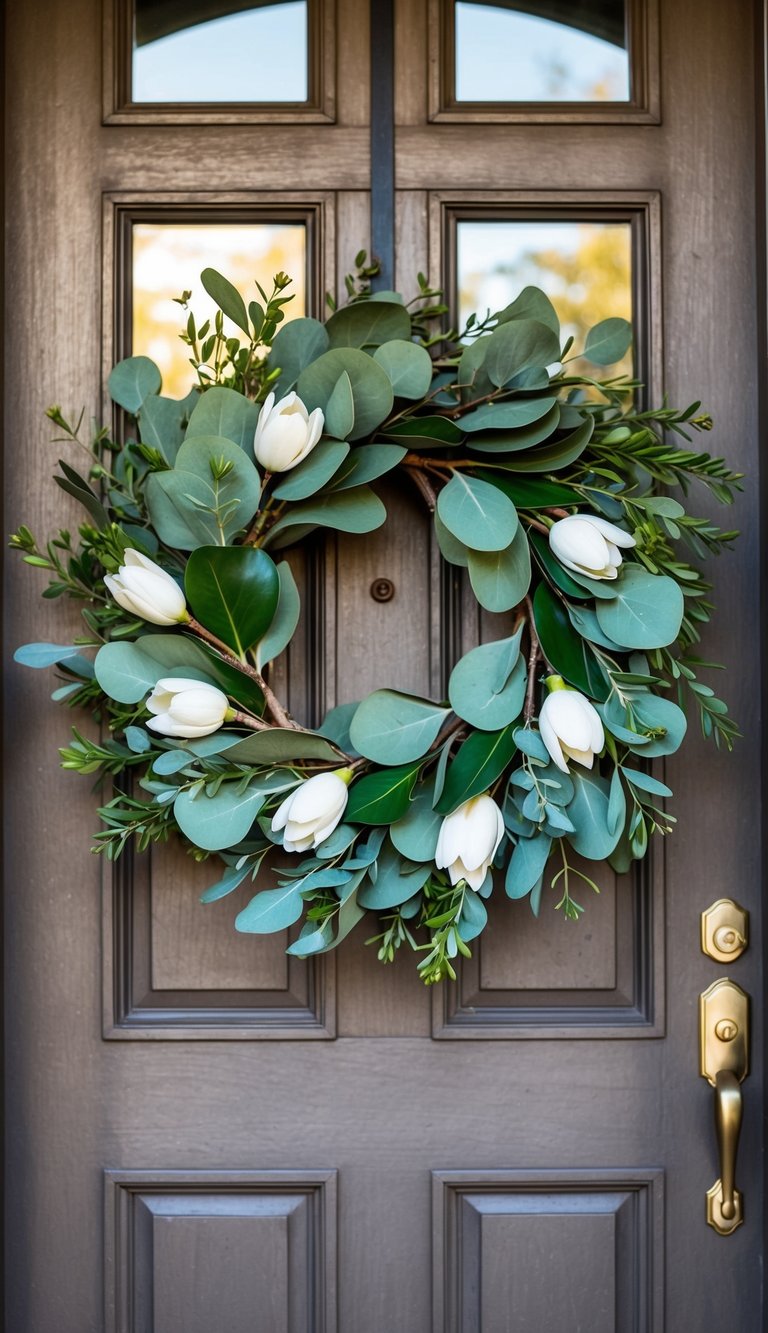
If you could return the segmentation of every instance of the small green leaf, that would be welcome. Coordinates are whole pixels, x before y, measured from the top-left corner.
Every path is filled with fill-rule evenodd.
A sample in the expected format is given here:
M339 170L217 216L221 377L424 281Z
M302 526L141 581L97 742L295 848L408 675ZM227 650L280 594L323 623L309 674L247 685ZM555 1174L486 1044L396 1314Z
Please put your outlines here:
M147 356L136 356L124 359L113 368L108 378L107 385L110 396L115 402L133 416L137 415L147 397L152 394L159 394L162 386L162 380L158 367Z
M266 798L256 787L249 787L243 793L239 783L223 783L212 797L202 791L195 793L185 790L181 791L174 801L174 816L181 830L196 846L209 851L218 851L235 846L246 837Z
M531 892L541 878L551 851L552 839L548 834L539 833L530 838L519 838L508 864L505 882L505 892L510 899L521 899Z
M382 850L377 863L376 882L367 882L358 895L359 902L364 907L375 910L383 910L402 905L423 887L431 873L431 866L427 864L419 865L408 871L404 871L402 859L393 847L388 842Z
M354 447L332 478L331 487L334 491L345 490L376 479L390 471L398 465L406 455L407 451L404 447L378 443L369 445L362 445Z
M261 492L261 481L256 467L240 446L223 437L200 436L185 440L180 449L173 470L151 474L147 482L146 495L152 524L162 541L172 548L190 551L202 545L226 545L250 523L257 509Z
M431 357L425 348L414 342L398 339L386 341L374 351L374 359L384 370L390 379L395 395L410 400L418 400L424 397L431 385L433 368Z
M302 881L295 881L278 888L259 892L235 918L235 929L242 933L273 933L287 929L301 917L304 907L304 902L301 895Z
M386 520L386 510L381 500L368 487L360 486L347 491L327 492L292 506L269 531L267 542L271 543L292 527L310 528L317 526L324 526L347 532L361 533L372 531L381 526Z
M387 437L402 441L410 448L451 448L461 443L464 437L463 432L455 423L446 417L436 416L419 416L387 426L384 431Z
M273 340L267 364L270 371L280 368L281 373L274 385L277 398L282 398L294 387L303 369L328 350L330 343L325 327L320 321L312 318L297 318L282 326Z
M533 318L511 320L497 326L490 338L484 361L484 370L493 384L501 388L513 377L530 368L545 367L560 360L560 342L558 333L546 324Z
M620 839L621 827L616 827L612 832L609 827L609 782L599 774L574 767L570 774L574 785L574 795L567 808L567 812L576 832L567 835L568 841L579 854L590 860L603 861L611 855Z
M276 486L272 494L275 499L296 501L306 499L317 493L333 478L349 453L350 446L342 440L321 439L307 457L293 469L287 473L285 479Z
M410 318L406 309L400 303L370 300L345 306L338 310L327 320L325 325L332 349L375 347L393 340L409 340L411 331Z
M588 332L583 355L595 365L606 366L614 364L624 357L632 343L632 328L628 321L621 318L613 317L601 321Z
M431 780L418 785L405 815L390 827L390 839L399 852L410 861L419 862L433 862L443 817L433 809L434 794L434 784Z
M187 439L198 437L222 437L237 444L251 455L259 412L257 405L239 393L227 387L213 386L201 396L190 417L186 435Z
M355 406L351 381L347 371L342 371L326 404L324 415L325 419L325 428L328 433L340 440L345 440L353 431L355 420Z
M385 419L391 411L394 399L391 382L383 369L366 353L354 347L333 347L306 367L300 375L295 389L309 412L318 406L325 412L340 376L345 373L349 376L354 404L354 427L349 433L349 439L356 440L369 436ZM382 302L382 308L397 311L397 306ZM400 313L408 319L407 313L401 309Z
M524 701L527 679L525 663L520 657L521 629L512 637L479 646L463 656L454 668L449 681L449 698L454 712L472 726L489 731L494 731L506 726L519 715Z
M483 552L468 550L468 565L470 581L475 596L482 607L493 612L502 612L512 609L524 598L530 585L531 573L530 549L525 532L520 525L510 546L503 551Z
M560 326L557 314L550 300L542 290L533 286L526 286L512 303L496 314L496 323L501 325L513 320L535 320L548 326L559 338L560 334Z
M462 430L472 432L495 430L508 431L529 425L546 417L557 403L554 397L540 397L542 398L517 399L502 403L489 403L472 410L460 418Z
M205 268L200 275L202 284L205 290L228 318L234 323L250 338L250 328L244 300L238 291L229 280L212 268Z

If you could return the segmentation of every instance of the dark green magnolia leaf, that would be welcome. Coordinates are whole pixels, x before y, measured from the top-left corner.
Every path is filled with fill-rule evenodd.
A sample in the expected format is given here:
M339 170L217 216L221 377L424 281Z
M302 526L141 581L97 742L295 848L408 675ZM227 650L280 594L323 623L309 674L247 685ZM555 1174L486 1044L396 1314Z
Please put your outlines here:
M257 664L260 670L281 654L291 641L299 620L300 612L300 599L297 586L291 569L287 562L283 561L277 567L279 586L278 604L272 621L267 632L259 641L257 653Z
M484 552L468 550L468 567L471 586L477 600L484 609L494 612L502 612L510 610L524 598L530 585L531 573L530 550L526 534L520 525L511 544L504 551Z
M448 484L438 494L437 511L442 522L451 534L473 550L498 552L506 549L514 538L518 525L517 512L509 499L494 483L478 479L467 473L454 472Z
M614 825L613 832L609 825L609 804L610 790L608 781L597 773L574 766L570 774L574 785L574 795L567 807L567 815L574 827L574 832L567 835L567 839L577 853L590 860L601 861L607 859L613 852L619 840L622 824L621 820L617 821L613 811L610 820Z
M351 381L348 373L344 370L339 377L327 402L325 409L325 428L329 434L340 440L345 440L353 431L355 420L355 406Z
M500 731L490 732L474 732L462 744L456 756L449 764L442 793L435 807L440 814L447 815L471 797L487 791L493 782L500 776L511 761L516 749L513 723Z
M535 319L516 319L497 326L490 338L483 365L484 370L493 384L501 388L512 378L531 368L542 368L560 361L560 337L550 326Z
M533 286L526 286L512 303L496 314L495 318L498 326L514 320L535 320L548 326L560 340L560 326L557 314L550 300L542 290Z
M402 818L390 827L390 837L392 842L402 856L413 862L433 862L443 817L433 809L434 793L434 784L431 780L417 785L408 809Z
M230 547L204 546L191 553L185 572L185 592L195 617L209 630L233 649L240 658L265 635L271 624L278 604L280 581L274 562L265 551L249 546Z
M472 433L467 440L467 446L471 452L490 453L494 455L494 463L505 461L505 455L525 450L550 438L558 427L561 414L560 404L555 403L544 416L527 425L511 430L492 430L485 433L481 431Z
M400 441L409 448L422 450L426 448L451 448L460 444L464 437L463 430L447 417L439 416L419 416L395 423L386 427L384 432L388 438Z
M434 702L383 688L371 694L360 703L352 721L349 733L357 752L376 763L392 766L411 762L425 755L435 740L450 710Z
M625 562L614 585L615 597L610 601L599 601L596 606L597 619L601 629L613 641L628 649L654 649L674 643L680 631L684 610L684 598L679 584L668 576L651 574L640 565Z
M374 359L384 370L391 381L395 396L412 400L422 399L430 388L433 368L432 360L427 350L418 344L410 341L396 339L385 342L374 351Z
M244 300L238 291L229 280L212 268L205 268L201 274L201 281L204 289L226 316L234 323L250 338L250 328Z
M539 833L530 838L519 838L508 864L505 882L505 890L508 897L518 899L525 897L536 885L542 876L551 851L552 838L544 833Z
M281 398L294 387L303 369L328 350L330 344L327 331L321 322L312 318L298 318L292 320L279 329L272 343L267 364L270 371L280 368L281 373L274 385L277 398Z
M601 366L611 365L621 360L627 352L632 342L632 328L627 320L614 317L603 320L593 327L587 335L583 355L594 364Z
M330 487L335 491L344 490L374 480L390 471L398 465L406 455L407 451L402 445L378 444L356 446L335 473Z
M393 340L409 340L411 333L410 318L406 309L399 303L372 299L343 307L335 312L325 323L331 348L353 348L376 347Z
M367 487L361 486L346 491L327 492L292 506L269 531L266 544L272 544L274 539L294 527L298 529L294 540L299 540L306 530L316 526L324 526L347 532L360 533L372 531L381 526L386 518L386 510L380 499Z
M604 701L610 692L610 684L598 663L590 646L572 626L565 606L547 584L542 582L536 589L533 602L535 625L546 659L556 672L577 689L590 698Z
M590 440L594 429L593 417L588 417L574 430L568 435L529 451L514 455L506 461L506 466L511 472L549 472L556 471L568 466L581 456Z
M550 413L557 400L551 396L535 398L517 399L501 403L489 403L473 409L460 418L461 428L468 432L475 432L495 430L508 431L526 426L539 421ZM516 327L510 324L509 328Z
M242 792L240 782L228 782L221 785L215 795L209 796L203 791L182 790L174 800L174 817L182 832L197 846L208 851L218 851L235 846L245 838L265 801L265 796L257 787L249 787Z
M333 478L349 453L350 446L344 441L329 439L321 439L307 457L294 468L289 471L272 493L275 499L296 501L306 499L315 494Z
M411 793L419 771L419 763L384 769L355 780L350 788L349 799L344 817L347 822L375 825L391 824L402 817L408 808Z
M250 523L256 512L261 492L259 473L242 448L226 438L200 436L185 440L179 451L174 469L150 475L147 483L146 496L152 524L162 541L172 548L188 551L203 545L222 545L229 542Z
M431 874L430 864L420 865L404 873L404 869L402 859L388 842L383 848L379 857L375 882L367 882L359 894L359 901L362 906L374 910L383 910L398 906L405 902L421 889Z
M143 402L138 414L139 431L142 443L158 450L170 468L173 464L184 437L184 422L186 415L184 402L160 396L156 394L150 394Z
M186 435L187 439L198 437L223 437L239 445L252 456L254 439L259 412L258 406L239 393L226 387L214 386L207 390L199 399L190 416Z
M542 478L533 478L519 477L499 479L497 473L496 482L509 496L518 509L537 509L555 506L570 506L582 503L581 498L575 490L561 483ZM477 474L484 476L485 472Z
M476 647L459 660L452 672L449 683L449 698L454 712L471 726L490 731L500 730L518 717L524 701L526 686L526 666L520 655L521 629L511 637Z
M366 353L355 348L337 347L321 355L302 371L297 382L297 393L309 411L318 407L325 411L340 376L345 373L349 376L354 404L354 426L348 438L355 440L370 435L385 419L391 411L394 399L391 382L382 368ZM397 310L396 306L382 302L382 308Z
M107 385L110 396L116 403L132 415L136 416L146 398L152 394L159 394L162 386L162 380L158 367L147 356L136 356L124 359L113 368L108 378Z

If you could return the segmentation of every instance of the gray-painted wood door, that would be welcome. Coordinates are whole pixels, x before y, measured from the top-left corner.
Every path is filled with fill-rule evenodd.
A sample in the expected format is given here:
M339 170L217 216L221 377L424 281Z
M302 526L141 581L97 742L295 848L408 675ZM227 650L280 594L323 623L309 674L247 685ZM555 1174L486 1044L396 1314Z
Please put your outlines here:
M657 851L649 874L605 886L577 927L547 909L537 925L523 905L498 902L492 930L455 985L426 992L408 960L380 969L356 936L321 966L287 966L279 942L235 937L231 899L203 910L196 899L205 877L172 849L126 864L113 881L88 851L95 816L87 782L61 774L54 759L68 720L49 703L47 681L8 670L6 946L8 1333L440 1333L620 1333L719 1327L754 1333L761 1327L760 1031L757 658L757 335L752 11L748 4L662 0L657 49L654 4L631 6L647 16L646 113L605 123L489 123L438 110L436 4L399 0L397 16L397 285L409 291L418 269L450 276L453 220L472 208L611 210L639 216L647 275L641 291L648 366L676 403L702 393L717 422L712 445L751 476L736 517L744 535L725 569L713 571L721 614L706 651L732 665L726 690L746 735L731 759L694 736L669 767L680 829ZM53 455L41 413L53 401L101 410L100 369L125 331L122 219L156 209L290 203L313 210L318 286L332 285L365 239L369 179L367 7L349 0L326 6L325 92L312 119L233 124L113 111L111 6L103 38L98 0L30 0L9 10L6 531L24 520L41 533L74 517L48 480ZM329 546L324 560L297 571L316 610L314 638L288 667L296 711L356 697L383 680L422 691L439 688L445 653L483 633L454 596L448 618L435 559L415 501L395 495L386 533ZM754 1025L739 1173L746 1223L726 1240L704 1225L704 1193L717 1174L711 1090L697 1074L697 997L723 970L699 952L698 913L726 893L752 911L751 948L729 971L752 996ZM10 564L6 642L61 638L60 608L38 601L32 571ZM396 597L381 605L368 592L377 577L393 580Z

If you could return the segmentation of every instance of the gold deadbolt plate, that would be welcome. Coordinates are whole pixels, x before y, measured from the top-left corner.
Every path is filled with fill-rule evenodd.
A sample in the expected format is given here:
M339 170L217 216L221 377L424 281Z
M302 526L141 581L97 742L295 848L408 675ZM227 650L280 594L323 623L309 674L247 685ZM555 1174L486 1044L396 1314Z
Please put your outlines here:
M718 1071L730 1070L740 1082L748 1073L748 997L740 987L728 979L719 979L700 995L700 1072L714 1087Z
M748 946L749 913L732 899L719 899L701 914L701 947L704 954L716 961L723 963L731 962L740 956Z

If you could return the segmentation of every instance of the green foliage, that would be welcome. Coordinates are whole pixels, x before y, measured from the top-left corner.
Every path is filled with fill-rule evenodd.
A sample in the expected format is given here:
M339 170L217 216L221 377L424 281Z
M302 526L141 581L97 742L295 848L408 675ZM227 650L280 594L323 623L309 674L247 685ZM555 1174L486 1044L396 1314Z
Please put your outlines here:
M451 977L488 921L485 900L503 874L507 896L539 914L547 880L565 917L577 921L576 880L598 891L572 854L624 871L675 824L663 805L673 793L646 765L679 749L693 710L705 735L730 748L738 732L725 703L699 676L713 667L697 651L714 609L700 561L729 548L736 535L682 503L694 479L727 505L742 480L722 459L686 446L713 423L700 406L637 408L633 381L568 373L557 313L545 293L528 286L503 311L470 319L461 334L445 327L442 296L419 274L416 299L369 289L377 267L362 250L345 282L349 301L327 318L284 321L290 280L282 273L252 301L212 268L201 278L218 311L199 328L182 295L184 341L198 384L182 402L162 397L160 372L147 357L127 358L109 376L121 437L52 406L47 414L65 444L86 459L79 471L63 459L55 481L82 520L40 544L23 524L9 544L48 579L43 596L75 601L82 618L72 643L30 643L16 651L17 663L58 672L54 700L89 710L102 729L97 742L77 729L60 754L64 768L122 784L103 807L94 849L114 860L131 843L141 850L178 832L199 861L220 852L223 870L201 897L217 902L250 878L255 894L234 922L241 933L266 933L301 927L288 953L304 958L335 948L369 911L383 913L373 942L383 963L404 946L418 954L418 973L428 985ZM331 710L317 732L296 724L277 697L269 666L294 640L302 608L289 563L274 564L267 551L302 542L319 528L364 535L385 523L386 507L370 485L386 475L416 488L432 518L452 604L471 593L482 610L482 642L452 666L445 699L434 701L385 687ZM599 710L606 745L590 770L570 760L565 774L551 760L537 726L544 677L559 675ZM492 797L503 815L505 833L479 891L434 864L443 819L480 795ZM306 408L324 412L323 435L300 464L280 474L262 476L252 453L260 406L272 390L278 400L294 389ZM226 726L200 738L164 738L147 729L146 695L165 676L213 684L229 698ZM565 568L549 547L548 530L559 518L580 513L602 516L635 535L613 581ZM166 629L115 602L103 580L123 568L129 548L151 559L183 587L192 619ZM347 785L347 805L330 834L322 833L339 780L306 793L314 846L294 857L272 855L283 839L271 826L278 804L301 783L332 772ZM577 365L612 366L625 357L631 334L626 321L608 318L587 333ZM299 563L311 590L315 553L310 547ZM124 437L125 413L136 420L139 438Z

